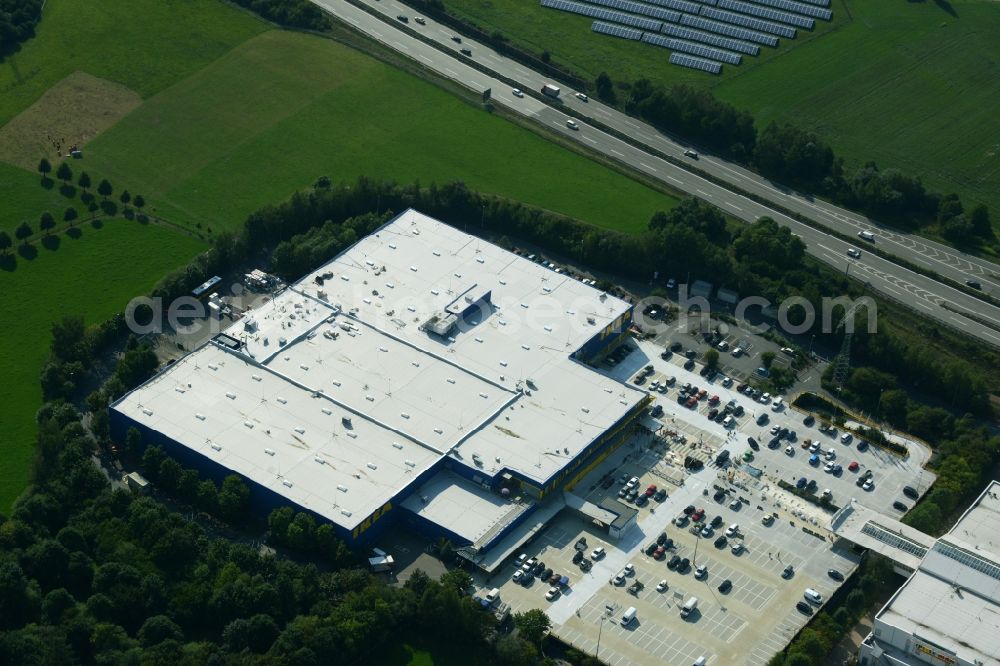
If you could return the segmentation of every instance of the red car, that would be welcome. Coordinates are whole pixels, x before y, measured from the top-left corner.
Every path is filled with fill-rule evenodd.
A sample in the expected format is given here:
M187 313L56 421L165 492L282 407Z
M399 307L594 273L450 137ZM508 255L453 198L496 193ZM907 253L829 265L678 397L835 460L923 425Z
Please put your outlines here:
M710 399L709 400L709 404L714 406L718 404L719 402L719 397L716 395L712 395Z
M656 492L658 487L654 484L652 484L646 489L645 494L648 498L649 497L653 496Z
M707 396L707 392L704 388L698 392L697 398L700 402L700 400L704 400Z
M701 521L705 513L703 508L698 508L692 513L690 517L693 522L697 522Z
M694 408L699 400L695 397L692 397L687 400L686 405L689 408Z
M848 469L853 472L858 470L859 468L859 464L857 461L853 461L849 464Z
M653 554L653 558L657 560L662 560L665 555L665 549L662 545L657 547Z

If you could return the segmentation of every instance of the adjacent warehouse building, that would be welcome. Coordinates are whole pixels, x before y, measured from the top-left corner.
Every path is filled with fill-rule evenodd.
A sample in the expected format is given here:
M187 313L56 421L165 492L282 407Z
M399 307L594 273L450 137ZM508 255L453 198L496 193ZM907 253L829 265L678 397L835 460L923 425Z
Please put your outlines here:
M913 574L876 616L872 633L865 640L860 648L859 661L862 666L882 664L943 664L947 666L1000 666L1000 483L993 482L947 534L939 538L926 551L915 550L922 558Z
M486 551L627 438L648 400L645 393L597 373L586 364L622 341L633 316L630 304L410 209L233 324L229 329L117 401L111 408L112 436L123 440L128 428L137 427L145 444L160 444L183 463L217 479L234 471L250 481L254 500L263 511L289 502L332 523L349 544L365 543L398 519L433 537L444 536L478 554Z

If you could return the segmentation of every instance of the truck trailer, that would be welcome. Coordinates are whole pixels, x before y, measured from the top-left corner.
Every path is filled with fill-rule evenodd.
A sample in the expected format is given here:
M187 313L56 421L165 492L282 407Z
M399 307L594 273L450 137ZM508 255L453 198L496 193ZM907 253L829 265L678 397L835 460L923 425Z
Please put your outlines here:
M551 84L544 84L541 90L542 94L555 98L558 98L560 94L560 88Z

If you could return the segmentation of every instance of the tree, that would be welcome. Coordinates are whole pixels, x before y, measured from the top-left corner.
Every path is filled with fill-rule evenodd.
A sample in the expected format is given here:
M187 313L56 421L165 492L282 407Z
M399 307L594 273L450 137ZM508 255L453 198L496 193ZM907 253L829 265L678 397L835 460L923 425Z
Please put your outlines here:
M220 510L223 517L231 521L235 521L241 518L249 504L249 491L242 478L234 474L225 478L218 497Z
M15 230L15 235L18 240L22 241L22 244L27 245L27 239L31 236L33 232L30 226L26 222L22 222Z
M719 352L714 349L710 349L705 352L704 357L705 365L710 369L716 369L718 365L719 361Z
M615 104L617 100L612 81L606 72L601 72L596 79L595 86L597 97L601 100L609 104Z
M69 207L64 211L63 220L71 223L78 218L78 213L74 207Z
M155 615L150 617L143 623L138 632L137 637L143 646L148 647L158 644L166 640L183 641L183 633L181 629L175 622L165 615Z
M0 254L6 254L13 244L10 235L4 231L0 231Z
M516 613L513 617L514 622L520 634L524 639L533 644L539 644L547 631L551 628L551 621L545 612L539 609L531 609L522 613Z
M43 157L40 161L37 168L38 172L42 175L42 179L43 181L47 180L48 175L52 169L51 163L47 159Z
M68 184L68 181L72 179L73 175L72 169L70 167L66 162L62 162L58 168L56 174L58 178L64 182L64 184Z
M456 591L459 595L464 595L472 584L472 576L463 570L457 568L448 571L441 575L439 580L442 585L446 587L450 587Z
M766 351L761 354L761 359L762 365L766 368L770 368L776 356L774 352L770 351Z
M51 213L45 212L40 216L39 227L47 236L51 229L55 227L55 220Z
M78 184L82 189L86 191L90 188L92 184L90 176L85 172L81 172L81 173L78 179Z
M529 666L534 663L537 656L537 651L532 644L525 640L516 636L510 635L506 635L499 639L496 644L496 651L501 663L507 666Z
M120 201L124 206L128 206L132 199L131 195L127 189L123 190L119 198Z
M146 203L144 197L141 195L136 195L133 200L133 205L141 212Z
M105 200L112 194L113 190L111 183L106 179L102 179L98 186L98 192Z

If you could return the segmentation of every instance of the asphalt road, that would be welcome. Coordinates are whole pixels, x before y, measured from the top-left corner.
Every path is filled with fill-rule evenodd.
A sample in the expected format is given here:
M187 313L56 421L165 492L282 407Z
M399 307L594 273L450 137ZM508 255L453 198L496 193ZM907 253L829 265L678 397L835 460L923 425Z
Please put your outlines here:
M550 79L463 36L460 43L452 40L456 32L427 18L424 25L416 24L414 10L394 0L367 0L370 7L383 15L384 21L343 0L313 0L316 4L344 22L448 78L479 92L491 87L493 103L517 112L671 187L710 202L732 216L751 223L761 216L770 216L802 239L811 255L926 316L995 346L1000 346L1000 308L866 251L864 240L851 245L623 141L579 120L577 130L566 126L568 115L530 96L516 97L507 84L464 63L470 57L499 75L518 81L522 89L538 90ZM879 248L959 282L976 278L986 292L1000 295L1000 266L923 239L882 229L868 219L832 205L778 188L759 175L705 154L695 162L698 169L848 235L863 229L873 231ZM563 104L662 153L683 160L685 147L652 127L593 100L580 101L567 89L561 94ZM437 42L444 51L404 32L396 15L409 16L408 27ZM855 246L863 252L858 260L847 257L847 249ZM459 53L461 48L471 49L471 57Z

